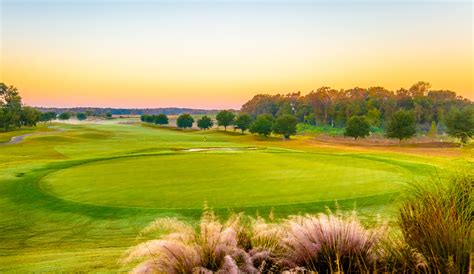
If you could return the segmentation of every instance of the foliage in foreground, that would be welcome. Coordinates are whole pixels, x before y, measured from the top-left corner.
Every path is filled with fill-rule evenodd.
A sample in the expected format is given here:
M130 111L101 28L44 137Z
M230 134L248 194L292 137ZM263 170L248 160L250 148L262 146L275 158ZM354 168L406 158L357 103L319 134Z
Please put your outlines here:
M384 271L389 272L460 273L467 273L469 268L469 255L472 245L471 237L473 212L472 203L473 172L469 170L453 176L446 180L439 180L437 185L418 185L412 187L409 198L402 203L399 209L399 233L389 231L386 225L379 224L371 228L365 227L354 213L350 215L330 212L326 214L298 216L291 216L279 222L267 222L261 218L253 218L240 214L234 214L224 224L215 216L212 211L206 208L198 228L173 218L158 219L143 230L141 236L159 238L144 242L130 249L123 260L124 264L142 262L132 270L136 273L214 273L238 273L299 272L303 271L352 273Z

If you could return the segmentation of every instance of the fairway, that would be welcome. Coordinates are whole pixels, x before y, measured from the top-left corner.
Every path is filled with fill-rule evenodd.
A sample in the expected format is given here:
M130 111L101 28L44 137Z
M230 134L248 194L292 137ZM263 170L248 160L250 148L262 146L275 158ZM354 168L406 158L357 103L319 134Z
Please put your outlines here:
M201 208L205 201L214 207L240 207L341 200L372 195L378 195L396 191L402 182L406 182L409 177L410 171L394 164L348 156L341 156L315 153L289 152L274 149L254 151L242 149L233 151L184 152L165 155L122 158L80 165L53 173L44 178L41 184L42 188L54 195L70 201L101 205L175 209L186 208Z

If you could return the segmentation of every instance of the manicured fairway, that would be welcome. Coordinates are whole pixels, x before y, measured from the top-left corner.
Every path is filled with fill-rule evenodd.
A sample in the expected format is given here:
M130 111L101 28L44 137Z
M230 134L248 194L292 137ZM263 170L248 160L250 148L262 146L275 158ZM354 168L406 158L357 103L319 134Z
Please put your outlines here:
M30 135L18 144L0 146L0 272L75 272L79 271L104 272L126 271L130 267L119 265L118 260L127 248L134 245L139 231L157 217L171 216L192 221L198 220L205 201L221 215L244 210L247 214L266 216L272 210L277 218L297 213L316 213L338 204L342 210L358 209L367 221L378 214L391 221L393 206L401 196L404 183L424 178L437 169L446 168L459 161L472 160L472 150L454 151L460 156L442 157L418 155L314 143L313 139L301 136L285 143L278 138L264 139L252 136L218 131L183 131L131 124L123 120L113 120L97 124L56 124L59 129L38 135ZM10 139L10 133L0 138Z

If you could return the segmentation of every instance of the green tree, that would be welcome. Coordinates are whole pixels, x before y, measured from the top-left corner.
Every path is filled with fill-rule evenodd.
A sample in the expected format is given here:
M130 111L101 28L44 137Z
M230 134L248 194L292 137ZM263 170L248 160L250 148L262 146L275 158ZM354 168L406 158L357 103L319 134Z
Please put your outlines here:
M253 121L249 129L250 133L257 134L263 136L267 136L271 133L272 129L273 121L273 117L269 114L264 114L257 116L257 120Z
M71 114L67 112L62 112L64 113L59 114L58 119L61 120L69 120L71 118Z
M81 121L85 120L86 118L87 120L87 115L85 113L81 112L80 112L76 114L76 118Z
M154 117L154 123L160 125L164 125L169 123L169 119L168 119L167 115L163 114L159 114L155 116Z
M3 110L3 127L5 131L8 131L10 127L21 127L21 115L22 101L17 89L13 86L8 86L3 83L0 83L0 98L1 106Z
M40 121L45 122L49 122L55 119L56 119L57 115L56 112L46 112L41 114Z
M235 121L235 123L236 127L240 129L242 132L242 134L249 128L252 122L252 118L249 114L243 113L242 113L238 115Z
M235 119L235 115L233 112L226 110L222 110L216 115L216 119L218 123L219 126L224 126L226 132L227 125L228 126L229 126L233 124Z
M407 139L413 136L416 132L416 119L414 113L410 111L400 110L395 112L391 118L387 126L386 131L386 136L389 138L397 138L400 143L403 139Z
M145 122L149 123L153 123L155 119L154 117L156 116L153 115L146 115L145 118Z
M359 137L364 138L370 134L370 125L366 118L362 116L352 116L348 121L346 125L344 135L347 136L355 138L357 140Z
M112 117L112 113L108 112L105 114L105 116L107 119L111 119Z
M201 129L206 130L212 127L214 123L213 122L211 118L207 116L204 116L197 120L197 126Z
M194 122L194 120L190 114L181 114L177 119L177 125L179 128L183 128L183 129L187 128L191 128Z
M473 137L474 133L474 107L467 107L461 110L457 109L452 109L448 114L445 121L447 132L449 135L460 139L462 143L466 143L468 139Z
M370 125L371 126L379 128L381 124L381 111L376 108L370 108L365 116L366 119Z
M296 130L297 120L295 116L287 114L278 117L273 124L273 125L272 129L274 133L283 135L285 139L289 139L291 135L295 135L296 134Z
M148 115L146 114L142 114L140 117L141 122L146 122L147 118Z
M24 108L23 106L20 116L21 124L25 126L36 126L37 122L39 122L41 117L41 112L36 109L31 107L25 106Z

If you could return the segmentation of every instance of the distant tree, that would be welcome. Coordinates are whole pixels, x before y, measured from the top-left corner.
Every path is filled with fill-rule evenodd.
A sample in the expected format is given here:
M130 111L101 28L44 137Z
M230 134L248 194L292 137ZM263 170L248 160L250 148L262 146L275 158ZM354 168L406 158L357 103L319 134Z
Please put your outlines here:
M316 125L316 118L314 113L310 113L304 116L304 123L311 125Z
M86 110L85 113L86 117L94 116L94 115L93 111L89 110Z
M76 114L76 118L81 121L85 120L86 118L87 120L87 115L85 113L81 112L80 112Z
M285 139L289 139L291 135L295 135L296 134L296 130L297 120L295 116L287 114L278 117L275 121L273 125L272 129L274 133L283 135Z
M169 122L167 115L163 114L159 114L154 117L154 123L160 125L168 124Z
M213 122L211 118L207 116L204 116L197 120L197 126L201 129L206 130L212 127L213 126Z
M56 112L46 112L41 114L40 121L45 122L49 122L55 119L56 119L57 115Z
M242 131L242 134L249 128L252 122L252 118L249 114L243 113L242 113L238 115L235 121L235 126Z
M194 122L194 120L190 114L181 114L177 119L177 125L179 128L183 128L183 129L187 128L191 128Z
M64 113L59 114L58 119L61 120L69 120L71 118L71 114L67 112L62 112Z
M222 110L216 115L216 119L218 123L219 126L224 126L226 132L227 125L228 126L229 126L233 124L235 119L235 115L233 112L226 110Z
M377 128L380 127L381 123L381 112L376 108L370 108L365 116L366 119L370 126L377 127Z
M111 119L112 117L112 113L108 112L105 114L105 116L107 119Z
M262 135L263 136L267 136L271 133L272 129L273 121L273 117L269 114L263 114L256 117L258 118L254 121L253 121L249 129L250 132L254 134Z
M433 138L437 136L438 132L436 122L434 121L432 121L430 128L428 132L428 136L433 137Z
M407 139L413 136L416 132L416 119L414 113L410 111L400 110L395 112L391 118L386 129L386 136L390 138L395 138L399 140L400 143L402 139Z
M39 122L41 116L41 112L36 109L31 107L26 106L22 108L20 116L21 124L24 126L36 126L37 122Z
M146 115L145 118L145 122L149 123L153 123L155 119L155 116L153 115Z
M146 122L147 119L146 119L148 115L146 114L142 114L140 117L141 122Z
M370 125L366 118L362 116L352 116L348 121L346 125L344 135L347 136L355 138L357 140L359 137L364 138L370 134Z
M462 143L467 143L468 139L473 137L474 133L474 107L467 107L461 110L457 109L452 109L448 114L446 118L445 125L446 123L447 132L449 135L460 139Z

